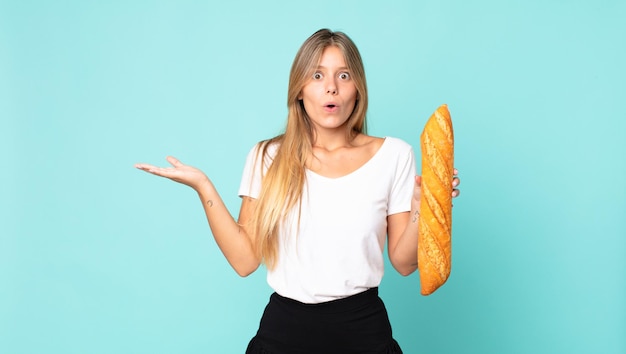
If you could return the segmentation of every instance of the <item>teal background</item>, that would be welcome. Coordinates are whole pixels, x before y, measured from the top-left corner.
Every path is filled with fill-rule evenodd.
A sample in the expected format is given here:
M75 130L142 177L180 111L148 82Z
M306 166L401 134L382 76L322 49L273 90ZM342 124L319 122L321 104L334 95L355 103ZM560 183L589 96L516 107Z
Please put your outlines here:
M285 120L288 71L300 43L322 26L347 32L359 46L365 63L370 91L369 133L404 138L419 152L419 132L436 106L448 102L456 134L456 167L460 170L462 195L454 205L453 272L447 284L430 297L419 296L419 276L400 277L390 266L381 287L396 337L407 353L626 353L626 122L626 1L327 1L0 1L0 102L2 165L0 172L0 353L242 353L255 331L269 292L263 268L247 278L239 278L228 265L210 235L198 197L187 187L134 170L135 161L164 165L168 153L203 169L213 180L233 214L238 214L237 190L245 156L254 142L280 133Z

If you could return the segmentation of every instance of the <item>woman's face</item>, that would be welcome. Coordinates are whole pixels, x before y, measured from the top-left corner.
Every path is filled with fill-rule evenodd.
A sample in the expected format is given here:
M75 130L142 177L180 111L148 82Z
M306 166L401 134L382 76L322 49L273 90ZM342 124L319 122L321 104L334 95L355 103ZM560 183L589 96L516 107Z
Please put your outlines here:
M354 110L357 96L357 90L346 64L343 54L337 46L328 46L323 52L318 66L302 90L300 97L316 131L337 129L344 125Z

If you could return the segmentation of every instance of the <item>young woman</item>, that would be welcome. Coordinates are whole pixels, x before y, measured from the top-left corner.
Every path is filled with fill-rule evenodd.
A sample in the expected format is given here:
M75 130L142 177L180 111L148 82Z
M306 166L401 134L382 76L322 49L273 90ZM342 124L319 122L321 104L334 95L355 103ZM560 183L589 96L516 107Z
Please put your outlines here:
M363 62L355 45L344 33L321 29L307 39L297 53L291 69L288 92L288 122L283 134L257 144L249 153L239 191L242 201L238 222L233 219L208 177L198 169L184 164L172 157L166 158L174 167L162 168L146 164L136 164L137 168L190 186L199 194L212 232L218 245L232 267L241 276L250 275L262 262L266 266L268 283L274 290L260 322L259 330L248 346L247 353L295 354L300 353L402 353L393 336L385 307L378 295L378 287L383 275L383 251L386 241L390 262L399 273L407 276L417 269L417 220L420 201L420 177L415 175L415 159L411 146L398 138L366 136L365 123L368 98ZM457 187L460 181L455 176L452 187ZM454 188L453 197L460 193Z

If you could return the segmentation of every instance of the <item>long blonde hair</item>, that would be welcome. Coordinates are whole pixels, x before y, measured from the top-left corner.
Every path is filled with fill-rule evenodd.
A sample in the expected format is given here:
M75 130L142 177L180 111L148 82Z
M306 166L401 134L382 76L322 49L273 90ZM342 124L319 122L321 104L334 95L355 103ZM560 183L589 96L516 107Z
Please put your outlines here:
M300 97L303 87L307 84L320 61L324 49L330 46L336 46L342 51L347 66L357 90L357 98L354 109L347 122L346 133L349 142L360 133L366 133L366 113L368 102L367 88L363 63L359 51L351 39L344 33L321 29L309 37L302 45L296 55L290 71L287 102L288 108L288 117L284 133L271 139L260 142L259 155L260 161L266 161L269 146L277 144L276 154L262 179L261 189L252 219L255 235L257 256L264 262L268 269L274 269L278 256L278 233L288 214L300 202L306 176L305 168L307 160L312 153L313 133L311 122Z

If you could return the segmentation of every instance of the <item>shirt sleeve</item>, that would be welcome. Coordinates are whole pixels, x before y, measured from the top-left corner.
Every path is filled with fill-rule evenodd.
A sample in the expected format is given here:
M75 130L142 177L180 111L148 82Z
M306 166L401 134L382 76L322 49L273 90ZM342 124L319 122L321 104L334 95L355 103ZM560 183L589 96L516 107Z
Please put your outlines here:
M405 149L398 153L395 176L389 198L388 211L388 215L410 211L411 207L411 200L413 196L413 190L415 182L416 170L415 156L412 148L410 145L405 143L406 145Z
M238 194L241 197L246 196L254 198L258 198L261 186L261 171L259 158L259 144L256 144L248 153L244 167L239 189Z
M245 196L257 199L261 190L262 179L273 158L276 148L273 144L268 147L266 156L262 157L263 143L258 143L250 151L247 156L243 171L238 194L241 197Z

